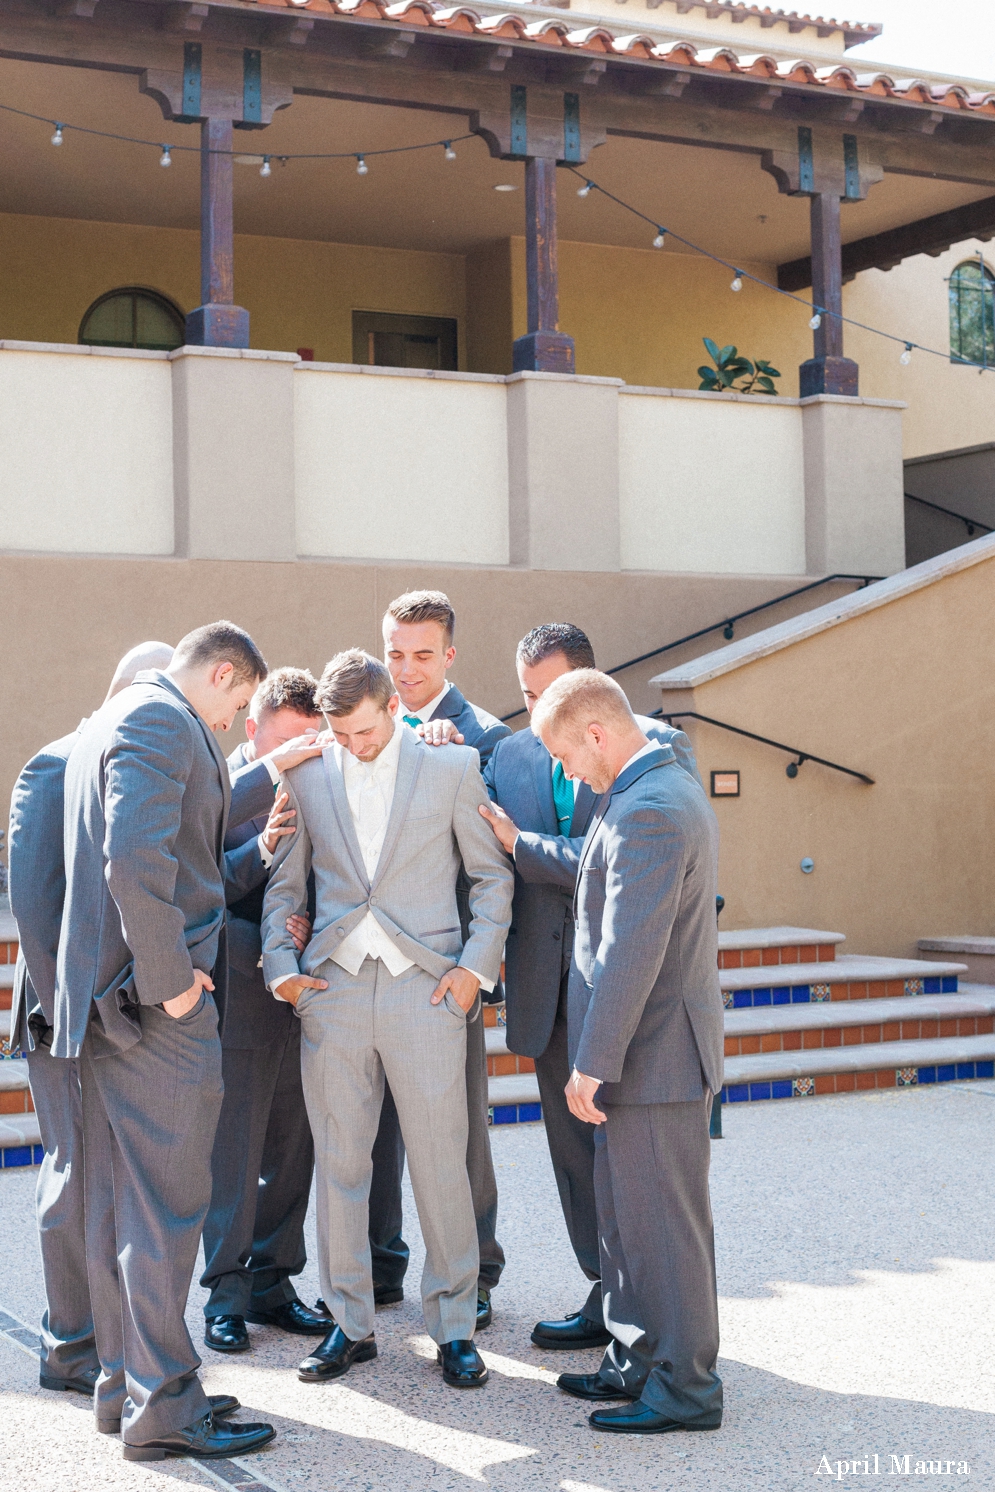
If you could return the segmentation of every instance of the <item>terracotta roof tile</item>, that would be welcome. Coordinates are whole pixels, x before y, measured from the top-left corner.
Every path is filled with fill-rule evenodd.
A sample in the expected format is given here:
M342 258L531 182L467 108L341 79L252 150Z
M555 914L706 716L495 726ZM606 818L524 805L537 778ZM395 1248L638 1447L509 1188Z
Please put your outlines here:
M253 0L262 8L287 8L336 15L357 20L385 20L406 26L434 27L530 45L564 47L615 57L621 61L652 62L700 71L770 78L800 86L848 91L946 109L995 115L995 90L970 93L957 83L934 83L919 78L896 80L884 73L856 73L848 66L817 67L806 59L779 62L769 54L739 53L728 47L698 50L691 42L657 42L647 34L617 34L602 24L573 30L566 21L546 17L530 23L518 14L483 15L465 5L442 4L437 0L403 0L387 5L384 0ZM768 24L779 21L844 31L855 40L879 34L877 23L854 23L754 5L737 4L732 0L700 0L700 4L720 4L722 11L766 18Z

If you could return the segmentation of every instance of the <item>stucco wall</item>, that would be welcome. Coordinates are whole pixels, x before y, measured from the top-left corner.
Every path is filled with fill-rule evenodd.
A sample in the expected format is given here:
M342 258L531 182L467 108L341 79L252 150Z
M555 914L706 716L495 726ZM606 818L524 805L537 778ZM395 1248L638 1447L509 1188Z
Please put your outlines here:
M986 641L995 594L995 544L986 538L962 549L986 553L985 561L682 693L663 692L664 710L692 710L829 759L875 778L871 787L808 761L793 780L785 775L788 755L701 722L687 721L706 784L711 770L740 770L741 797L713 800L721 831L720 890L726 898L721 927L788 924L842 931L848 939L845 951L912 956L919 937L995 933L995 784L991 764L995 722L995 682ZM799 869L805 856L815 861L811 875Z
M794 403L708 395L682 397L658 391L626 388L619 402L621 567L738 573L805 573L805 501L801 408Z

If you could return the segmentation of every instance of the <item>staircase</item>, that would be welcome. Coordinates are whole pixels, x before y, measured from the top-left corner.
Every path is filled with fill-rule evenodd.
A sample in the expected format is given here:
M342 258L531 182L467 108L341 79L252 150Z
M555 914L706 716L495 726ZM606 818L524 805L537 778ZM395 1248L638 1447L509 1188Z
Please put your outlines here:
M28 1084L27 1063L22 1057L10 1057L8 1047L14 971L18 947L18 936L15 921L9 912L0 910L0 1168L22 1167L40 1163L43 1153L39 1128Z
M958 983L964 963L839 955L844 934L787 926L719 933L719 968L725 1015L725 1082L720 1101L730 1103L806 1097L995 1076L995 986ZM484 1007L492 1123L523 1122L542 1118L533 1062L506 1052L502 1006Z

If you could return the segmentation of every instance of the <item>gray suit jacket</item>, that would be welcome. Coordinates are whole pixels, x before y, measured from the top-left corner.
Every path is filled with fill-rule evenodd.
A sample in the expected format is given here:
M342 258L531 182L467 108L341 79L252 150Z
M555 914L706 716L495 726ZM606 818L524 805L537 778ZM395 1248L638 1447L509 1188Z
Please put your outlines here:
M509 863L477 807L487 801L475 751L464 746L428 747L406 728L402 735L393 803L376 874L368 880L333 746L292 770L286 778L296 816L296 834L284 838L277 850L265 898L262 931L265 981L300 971L312 975L370 910L406 957L437 979L459 962L496 981L510 916L512 879ZM300 960L285 927L286 917L305 909L308 875L312 870L315 878L314 934ZM456 902L456 885L461 859L470 882L471 929L464 948Z
M512 1052L532 1057L542 1055L548 1044L557 1012L563 954L569 959L573 930L573 901L577 864L597 798L587 783L578 784L570 837L559 835L552 793L552 762L544 744L527 728L498 743L483 773L489 794L525 833L516 847L514 900L505 958L507 1045ZM672 747L680 765L698 781L693 751L686 735L661 721L639 716L638 722L644 734ZM549 866L540 863L541 881L532 881L536 839L554 838L563 875L560 884L549 884Z
M226 961L224 954L225 889L223 839L231 800L227 764L211 732L167 675L153 669L139 674L136 683L103 706L85 725L67 764L65 786L66 898L59 945L55 999L53 1055L78 1056L95 1003L99 1018L94 1043L105 1051L125 1049L141 1039L140 1006L160 1004L192 986L194 967L214 976L219 1007L223 1008Z
M581 1072L603 1080L600 1097L603 1104L648 1104L700 1099L703 1082L715 1094L721 1089L723 1062L723 1010L717 966L716 892L719 828L701 786L678 767L672 748L661 746L627 767L601 801L582 850L575 900L576 937L569 991L570 1060Z

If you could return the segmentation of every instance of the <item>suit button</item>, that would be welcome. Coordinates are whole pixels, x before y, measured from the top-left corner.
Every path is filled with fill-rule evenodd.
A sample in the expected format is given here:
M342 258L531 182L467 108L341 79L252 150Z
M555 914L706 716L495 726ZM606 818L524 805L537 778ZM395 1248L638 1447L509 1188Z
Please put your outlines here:
M344 929L338 927L337 934L340 938L345 936Z
M553 933L552 936L554 941L560 941L561 934L557 933Z
M369 902L370 907L379 905L377 897L370 897Z

